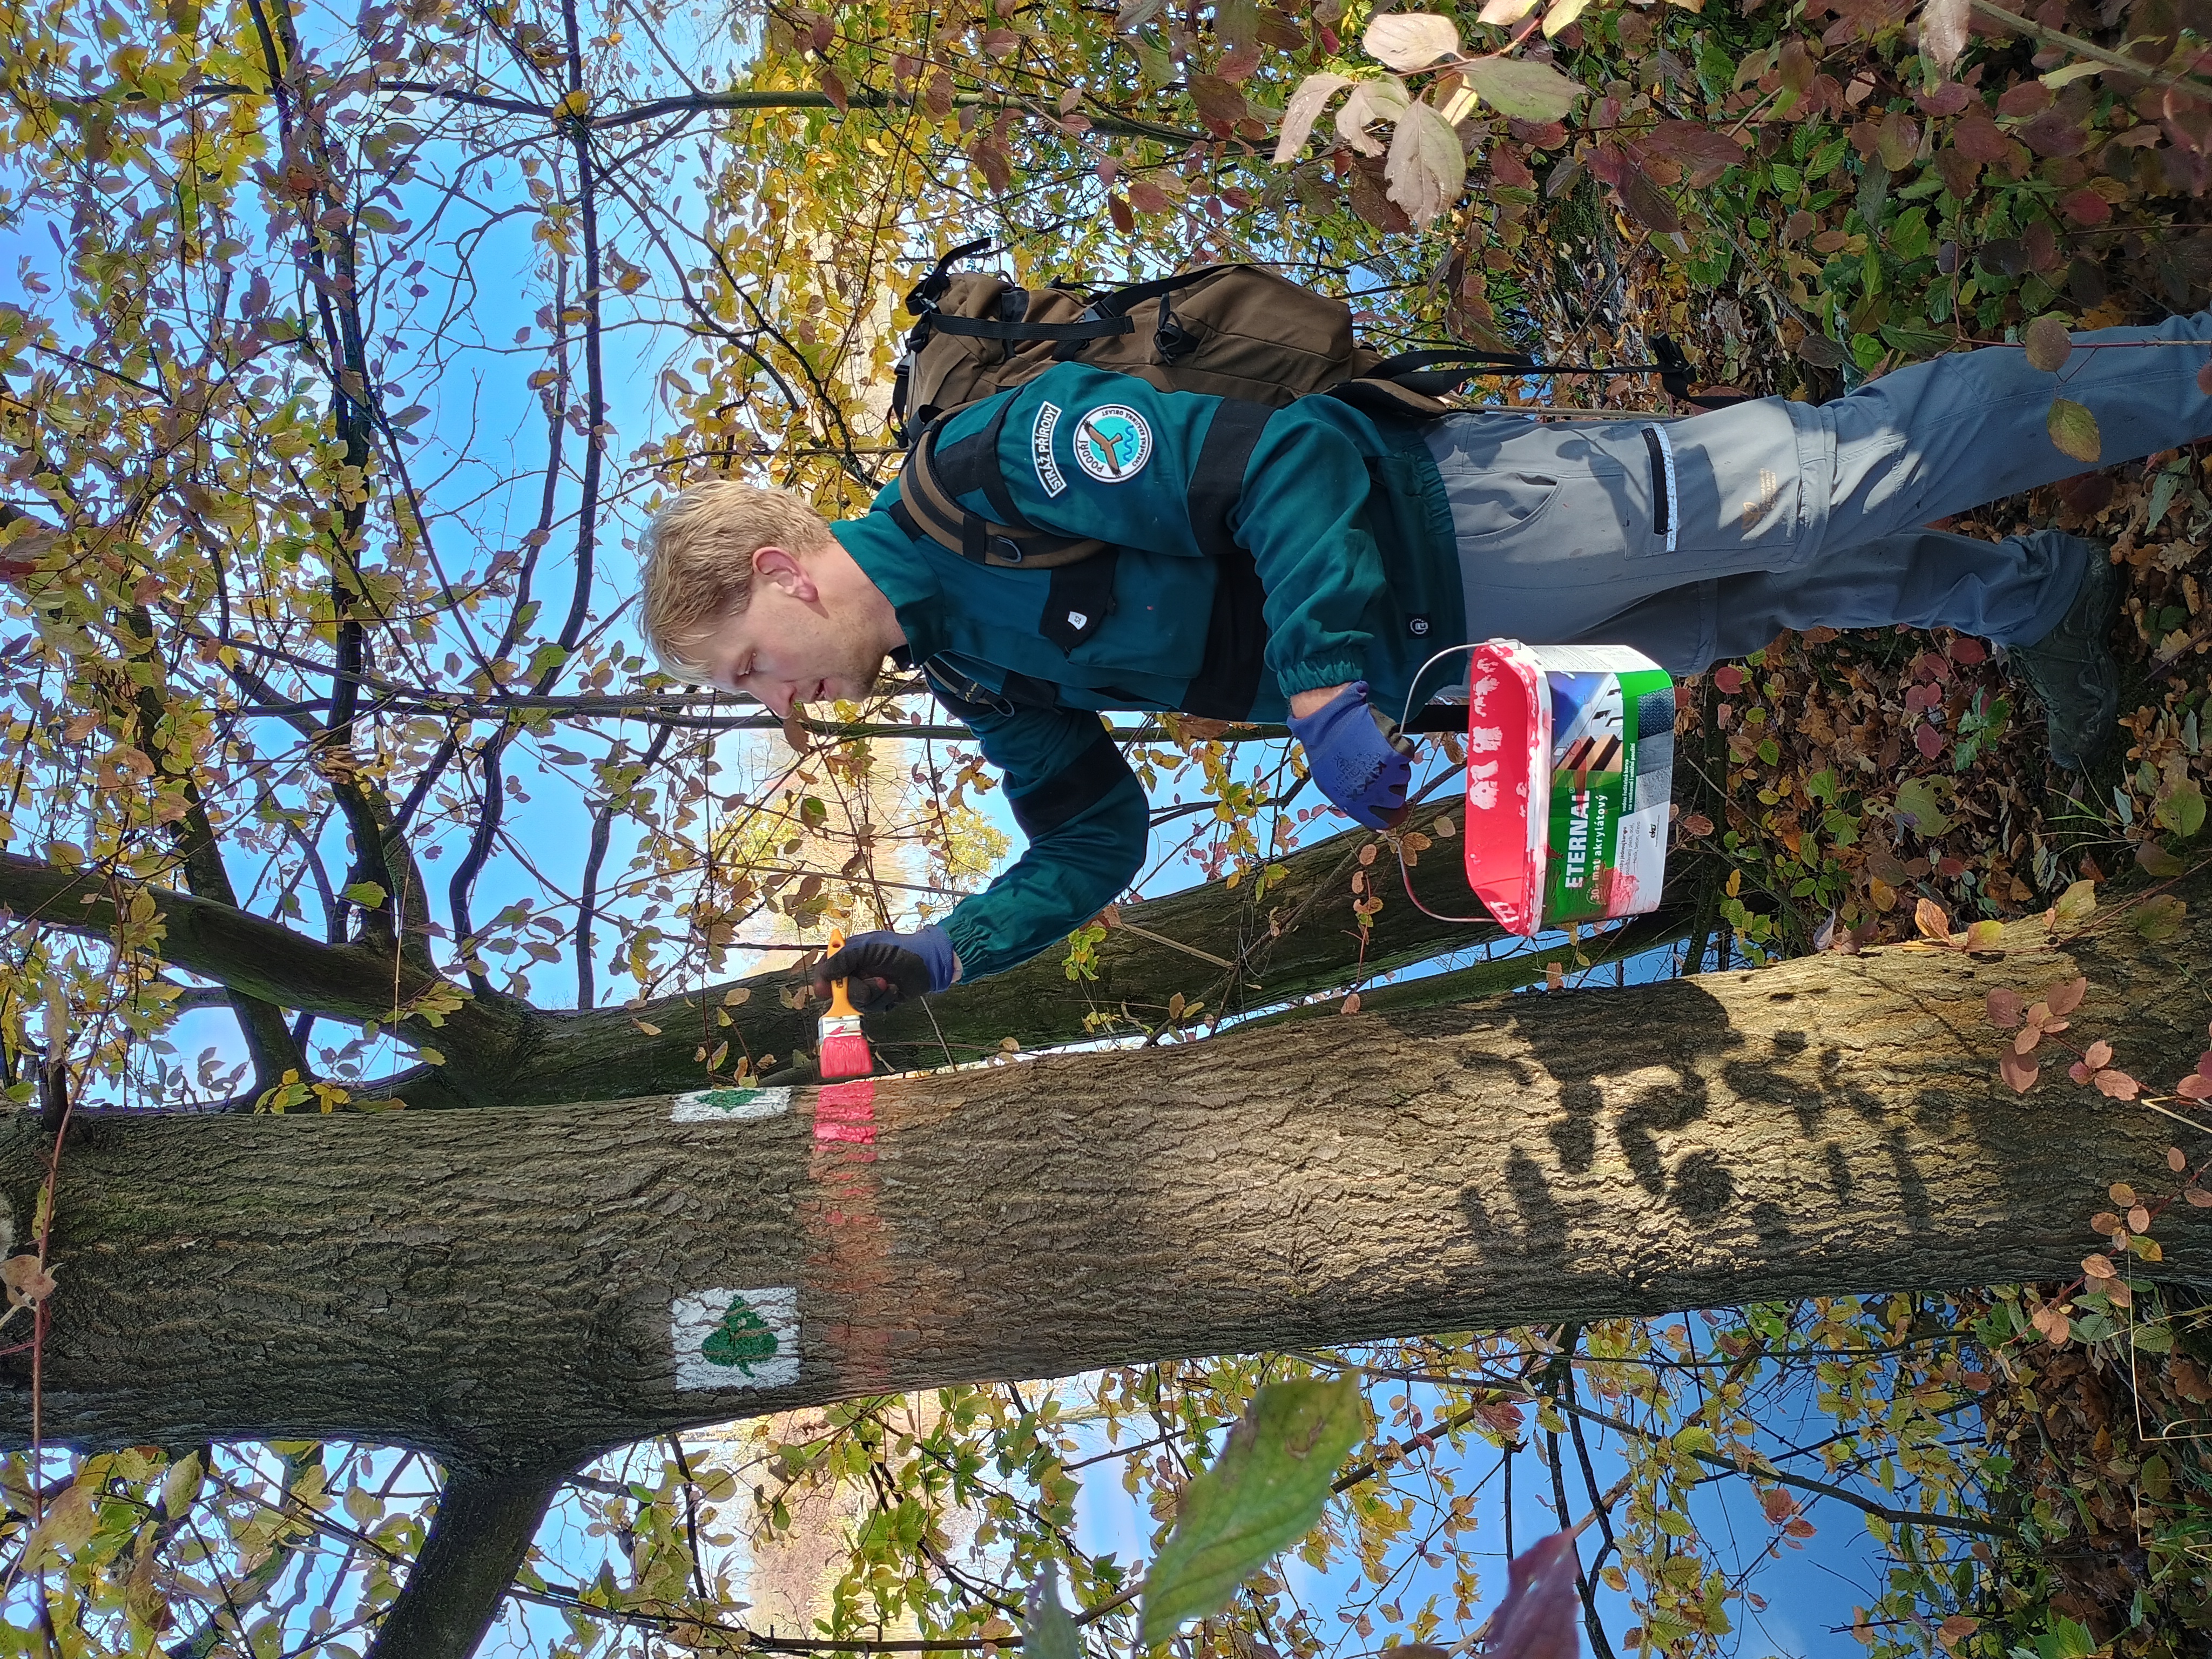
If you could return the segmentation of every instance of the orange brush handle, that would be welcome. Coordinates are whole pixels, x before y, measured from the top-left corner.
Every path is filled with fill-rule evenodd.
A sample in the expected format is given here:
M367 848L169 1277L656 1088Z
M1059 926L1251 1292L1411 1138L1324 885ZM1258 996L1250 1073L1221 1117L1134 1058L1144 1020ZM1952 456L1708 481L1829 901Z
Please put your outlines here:
M848 991L848 980L841 978L832 981L830 1006L825 1018L858 1017L858 1012L851 1004ZM830 948L833 953L842 947L845 937L841 930L832 927L830 935Z

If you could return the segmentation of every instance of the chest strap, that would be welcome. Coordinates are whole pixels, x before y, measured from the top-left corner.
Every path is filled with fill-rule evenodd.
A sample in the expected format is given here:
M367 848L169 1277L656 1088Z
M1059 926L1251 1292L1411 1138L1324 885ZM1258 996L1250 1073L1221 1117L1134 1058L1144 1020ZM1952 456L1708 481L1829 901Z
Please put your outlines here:
M990 420L976 433L940 450L943 420L926 428L909 452L899 475L900 499L892 510L892 516L909 535L932 539L974 562L994 568L1051 568L1089 559L1109 546L1103 539L1070 537L1034 526L1015 507L998 465L997 447L1012 399L1005 396ZM965 509L957 497L979 493L988 502L994 516L988 519Z

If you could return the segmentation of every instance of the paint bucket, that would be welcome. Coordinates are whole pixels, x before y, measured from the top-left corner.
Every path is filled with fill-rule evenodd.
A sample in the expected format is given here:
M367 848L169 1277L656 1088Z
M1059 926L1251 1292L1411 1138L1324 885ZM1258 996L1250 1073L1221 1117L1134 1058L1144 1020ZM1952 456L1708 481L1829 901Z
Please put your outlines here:
M1522 937L1571 923L1589 923L1647 912L1656 907L1663 884L1675 706L1669 675L1641 653L1626 647L1532 646L1494 638L1472 648L1469 674L1464 859L1470 885L1500 926Z

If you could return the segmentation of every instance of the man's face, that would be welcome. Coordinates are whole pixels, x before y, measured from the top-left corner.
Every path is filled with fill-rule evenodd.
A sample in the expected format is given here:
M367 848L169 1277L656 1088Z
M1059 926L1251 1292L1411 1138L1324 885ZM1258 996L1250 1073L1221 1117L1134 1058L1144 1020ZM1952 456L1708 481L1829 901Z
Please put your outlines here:
M688 653L707 670L711 683L722 689L754 696L779 717L787 717L795 705L831 699L859 700L867 695L880 674L885 652L861 607L846 592L834 564L850 562L844 554L798 556L770 545L756 552L751 596L744 609L726 613L712 624Z

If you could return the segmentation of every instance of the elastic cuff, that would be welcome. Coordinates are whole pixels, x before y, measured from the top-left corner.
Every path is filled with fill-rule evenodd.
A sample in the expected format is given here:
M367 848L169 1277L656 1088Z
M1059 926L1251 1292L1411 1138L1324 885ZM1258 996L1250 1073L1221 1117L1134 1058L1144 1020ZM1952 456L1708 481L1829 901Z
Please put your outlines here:
M1362 665L1345 659L1304 664L1277 672L1276 679L1285 698L1307 691L1341 685L1367 678Z

